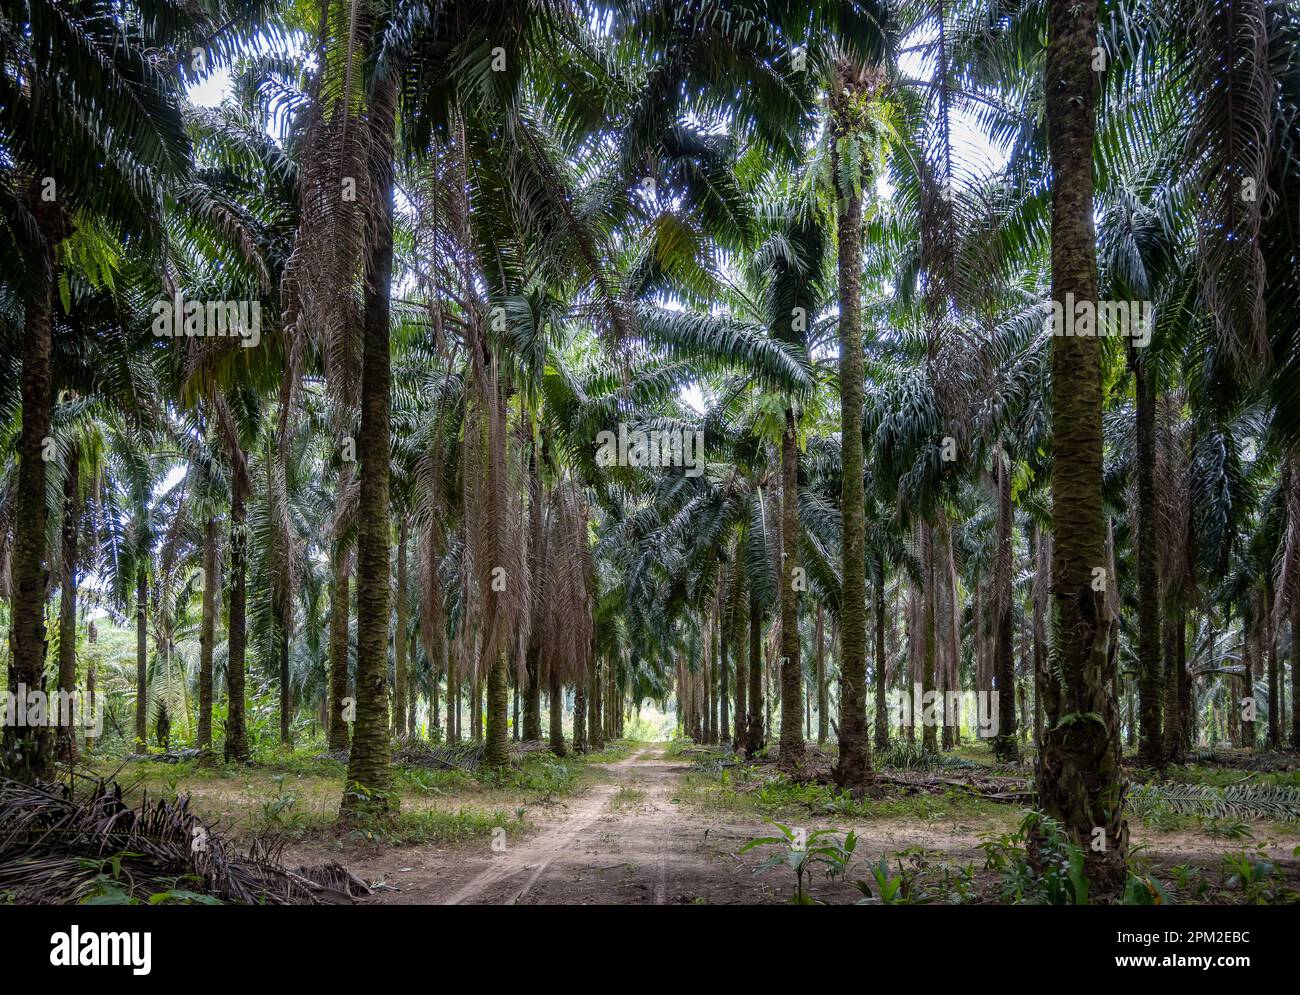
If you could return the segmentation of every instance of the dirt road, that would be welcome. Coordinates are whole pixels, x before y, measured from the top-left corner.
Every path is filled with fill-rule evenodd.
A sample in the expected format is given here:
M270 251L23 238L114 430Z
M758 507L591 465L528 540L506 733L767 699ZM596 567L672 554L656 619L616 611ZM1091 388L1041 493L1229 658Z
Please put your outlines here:
M353 850L344 860L356 874L379 885L367 904L772 904L788 900L793 878L783 866L755 876L754 868L774 851L736 854L747 840L776 833L762 818L744 813L703 811L681 803L682 779L691 768L688 761L664 759L664 744L643 744L626 760L598 767L600 781L584 792L528 814L533 827L524 837L452 846L408 846ZM869 862L884 854L895 864L899 851L916 847L959 865L983 866L979 835L991 827L921 819L877 818L856 826L860 841L856 857ZM1221 854L1238 843L1165 833L1147 852L1165 865L1188 861L1216 867ZM825 901L850 903L861 896L847 884L816 875L812 891ZM305 864L339 856L298 852ZM806 825L826 825L825 820L807 816ZM866 876L860 865L855 876Z
M349 867L366 879L383 881L376 900L389 904L715 904L781 901L785 880L752 875L754 860L742 861L733 854L747 840L772 828L742 817L722 825L684 810L675 797L688 764L662 759L662 746L648 745L623 761L603 766L605 780L541 816L529 813L537 828L522 839L457 848L407 847L348 858Z

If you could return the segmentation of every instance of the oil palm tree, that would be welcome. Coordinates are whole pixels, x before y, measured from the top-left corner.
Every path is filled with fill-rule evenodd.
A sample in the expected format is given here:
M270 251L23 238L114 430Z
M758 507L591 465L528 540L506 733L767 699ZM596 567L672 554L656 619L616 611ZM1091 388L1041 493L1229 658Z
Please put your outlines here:
M13 274L23 302L22 433L15 511L17 526L13 567L14 596L9 684L44 691L44 578L46 574L45 448L54 400L51 364L54 299L63 247L71 238L92 246L102 237L146 236L157 231L158 205L153 184L182 175L188 164L188 147L179 111L179 75L166 72L150 56L152 50L173 51L199 41L193 14L161 20L117 17L115 5L90 3L71 12L50 10L42 3L23 3L6 10L0 22L3 38L3 101L6 108L0 138L7 152L0 180L6 272ZM5 767L16 777L30 780L48 774L52 748L41 728L6 726L4 738Z

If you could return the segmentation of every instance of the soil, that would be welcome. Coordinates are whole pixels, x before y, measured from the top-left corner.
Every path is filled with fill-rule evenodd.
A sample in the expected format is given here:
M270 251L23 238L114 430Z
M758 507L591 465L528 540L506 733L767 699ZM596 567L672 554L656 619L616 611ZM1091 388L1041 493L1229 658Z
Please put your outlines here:
M609 780L552 807L524 839L466 846L390 848L351 852L346 859L353 873L380 884L372 901L388 904L745 904L781 901L777 890L785 881L754 876L750 868L762 858L747 862L731 855L746 841L772 828L741 819L720 825L716 818L692 814L674 796L688 763L658 759L661 750L651 747L604 768ZM287 861L316 862L324 858L321 852L297 848L285 854Z
M562 904L770 904L788 901L793 880L790 870L779 866L757 876L753 870L774 851L767 849L736 855L747 840L775 834L772 826L749 814L696 811L678 798L682 777L692 768L688 761L662 759L662 747L645 746L626 759L603 767L607 778L582 794L554 805L542 816L530 815L534 829L521 838L452 846L359 847L343 858L353 873L375 884L375 894L363 904ZM857 828L862 840L857 857L871 861L913 846L939 852L938 859L983 867L980 834L990 827L928 825L914 820L877 819ZM1177 863L1198 863L1217 870L1221 854L1243 844L1169 832L1145 838L1145 856L1164 868ZM817 898L839 904L861 897L849 884L827 881L819 872L811 887ZM339 857L318 845L300 845L286 850L285 861L309 864ZM1290 841L1271 841L1268 849L1294 872ZM824 821L809 818L810 827Z

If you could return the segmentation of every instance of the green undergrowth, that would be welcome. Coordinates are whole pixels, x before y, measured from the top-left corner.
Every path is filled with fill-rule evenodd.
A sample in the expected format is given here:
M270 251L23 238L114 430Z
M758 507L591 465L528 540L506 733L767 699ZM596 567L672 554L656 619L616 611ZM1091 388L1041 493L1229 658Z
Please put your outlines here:
M502 771L406 766L394 766L389 814L356 818L341 828L337 816L346 778L346 764L324 755L285 752L268 764L199 766L193 759L171 764L152 761L98 762L94 769L101 776L114 776L132 801L144 794L171 799L189 796L191 810L235 839L266 835L298 840L323 838L394 844L453 843L488 836L499 826L514 834L527 827L527 811L581 791L596 779L590 757L558 758L548 752L531 753Z
M615 740L607 743L602 749L581 754L576 759L582 764L595 765L615 763L625 760L634 754L639 744L624 740Z
M802 814L837 818L874 819L908 818L932 824L964 820L1010 820L1018 810L954 788L939 793L889 794L881 798L856 800L829 785L793 781L784 775L753 766L739 765L715 771L697 769L684 776L681 794L682 801L706 810L750 813L769 818L791 817Z

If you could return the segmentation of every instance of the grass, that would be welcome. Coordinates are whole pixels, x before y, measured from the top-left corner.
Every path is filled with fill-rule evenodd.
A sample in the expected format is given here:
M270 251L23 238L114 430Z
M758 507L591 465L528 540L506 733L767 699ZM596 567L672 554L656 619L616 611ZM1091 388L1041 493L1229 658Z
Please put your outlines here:
M574 758L580 763L590 765L610 764L620 762L630 757L635 751L638 744L624 740L617 740L607 743L601 750L586 753Z
M675 739L669 743L663 752L663 758L668 759L680 758L689 751L690 756L698 757L705 753L717 753L720 757L724 751L720 748L712 748L698 744L689 739Z
M932 824L962 821L976 821L991 824L1013 823L1020 809L956 790L935 794L924 793L891 795L882 799L854 800L827 785L795 782L779 774L773 775L761 772L756 767L740 766L717 771L697 770L684 776L680 797L683 802L704 810L736 812L777 819L811 815L843 820L910 819Z
M512 815L500 810L491 812L458 808L455 812L433 810L403 811L382 819L364 820L349 827L343 839L347 842L384 844L394 846L429 844L455 844L491 837L497 828L503 828L510 838L529 828L521 810ZM322 834L335 831L333 820L319 829Z
M344 763L304 751L300 753L277 753L267 764L200 767L193 761L176 763L99 761L96 768L101 775L115 775L132 801L146 792L152 797L190 796L192 810L236 839L271 834L297 839L338 837L337 814L346 776ZM514 834L527 827L526 810L582 790L596 779L588 757L559 759L546 752L526 755L519 766L498 772L395 767L392 792L399 803L395 812L382 818L354 822L344 833L342 840L391 844L452 843L489 836L499 826Z
M643 804L646 799L646 792L635 787L623 786L610 798L610 805L614 808L634 808Z

